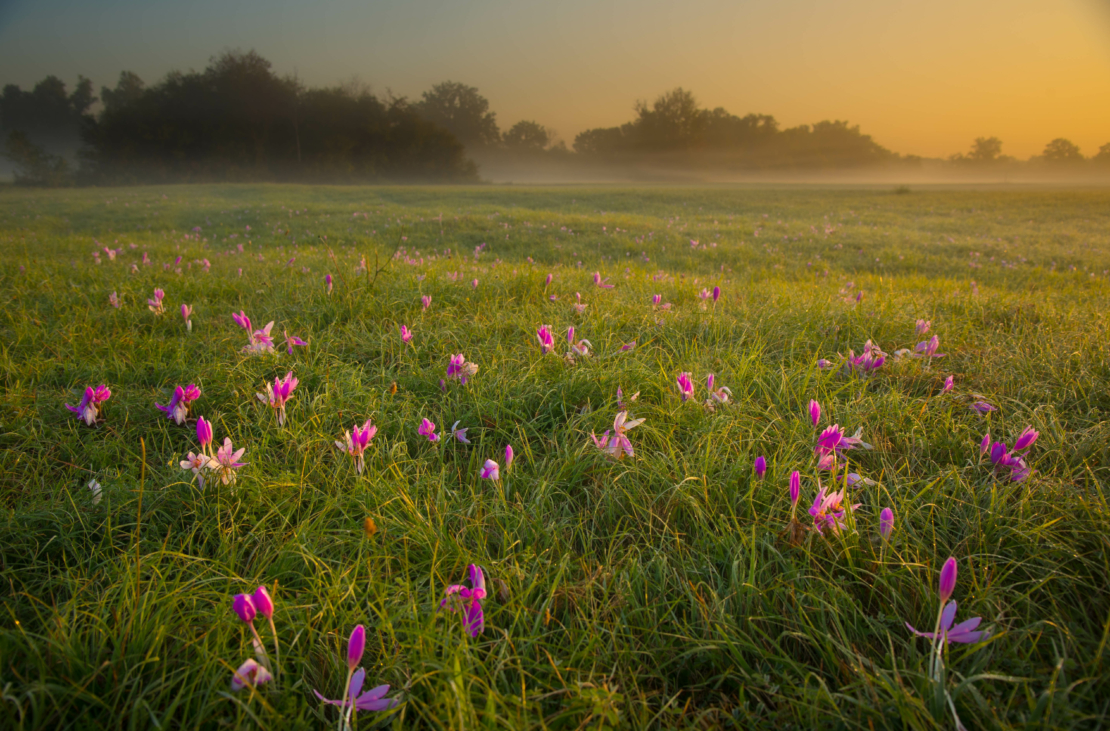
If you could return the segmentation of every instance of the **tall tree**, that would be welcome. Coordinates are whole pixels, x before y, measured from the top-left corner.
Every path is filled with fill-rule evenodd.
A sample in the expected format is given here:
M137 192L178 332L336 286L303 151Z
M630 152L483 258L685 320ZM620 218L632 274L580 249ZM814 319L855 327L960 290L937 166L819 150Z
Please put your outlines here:
M522 151L539 151L545 149L551 142L552 134L547 128L534 121L521 120L514 125L504 134L504 144L511 149Z
M1042 155L1045 161L1056 164L1067 164L1081 162L1085 159L1081 153L1080 148L1070 141L1064 138L1056 138L1047 144Z
M500 139L500 132L496 122L496 113L489 111L489 101L480 94L477 88L453 81L446 81L432 87L432 89L423 93L421 101L414 105L417 112L426 119L451 131L466 146L488 146L497 144Z

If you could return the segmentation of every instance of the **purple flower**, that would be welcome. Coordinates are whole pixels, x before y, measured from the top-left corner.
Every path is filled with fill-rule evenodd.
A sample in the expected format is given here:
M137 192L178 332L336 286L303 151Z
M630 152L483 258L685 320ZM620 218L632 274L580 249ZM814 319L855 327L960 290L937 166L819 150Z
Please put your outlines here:
M715 286L712 292L712 297L714 304L719 300L721 290L719 286Z
M106 385L102 384L95 388L87 387L84 393L83 398L79 405L75 407L66 403L65 407L85 421L88 426L92 426L98 418L100 411L100 405L108 400L111 396L111 392Z
M243 663L234 673L231 682L231 691L238 691L248 686L254 688L267 682L273 679L271 673L254 659L250 658Z
M796 505L800 496L800 473L797 471L793 471L790 476L789 487L789 492L792 505Z
M949 375L946 379L943 387L941 393L946 393L951 392L954 386L954 375Z
M423 418L421 423L418 427L418 434L427 437L429 441L434 443L439 440L439 435L435 434L436 425L426 418Z
M258 613L265 617L266 619L271 620L274 613L274 604L265 586L263 585L257 588L250 598Z
M760 455L754 460L754 469L757 479L763 479L767 470L767 464L764 456Z
M888 539L893 531L894 523L894 516L892 510L888 507L882 510L880 514L879 527L881 535L883 539Z
M156 408L164 412L169 419L180 425L185 423L192 402L200 397L202 391L195 385L191 383L188 387L177 386L174 391L169 402L165 407L155 402Z
M845 497L845 489L838 492L827 493L823 487L818 493L808 512L814 518L814 529L822 534L824 528L831 528L834 533L838 533L841 528L845 526L843 519L846 513L843 502ZM859 503L851 506L852 510L858 509Z
M508 470L513 462L514 454L513 449L511 445L507 445L505 448L505 469Z
M287 348L287 353L292 355L294 346L308 346L307 342L295 336L290 336L287 331L283 330L283 334Z
M238 462L245 452L245 447L235 451L231 439L225 437L224 443L217 451L215 458L211 462L208 468L215 472L224 485L234 484L237 475L236 471L247 463Z
M824 369L828 368L833 364L830 360L821 358L817 362L817 367L820 369Z
M149 309L157 315L163 314L164 310L163 300L164 296L164 292L162 289L156 288L153 293L153 298L147 300Z
M286 414L286 404L299 382L297 378L293 377L289 371L283 379L276 378L272 387L269 383L265 384L266 393L256 393L258 399L275 410L278 425L283 426Z
M349 640L347 658L349 668L344 698L339 700L328 699L314 689L314 694L324 703L347 709L347 715L344 721L344 727L349 728L349 715L355 711L382 711L391 709L400 702L396 699L385 698L390 686L384 684L362 693L362 689L365 679L365 671L361 668L356 669L362 657L366 643L365 630L361 624L353 629Z
M681 372L676 379L676 383L679 388L683 403L694 396L694 386L689 372Z
M458 429L458 425L461 421L456 421L452 427L452 436L460 442L466 444L470 444L470 443L466 436L467 428Z
M470 563L468 569L471 588L460 585L452 585L446 588L446 598L440 603L440 608L446 608L450 611L462 610L463 615L463 623L471 637L476 637L484 631L484 615L480 600L486 597L486 592L483 572L480 567Z
M422 307L423 310L427 310L430 306L433 298L429 295L424 295L421 297Z
M968 407L976 411L981 414L986 414L997 410L996 407L982 400L973 402Z
M361 428L357 426L353 427L351 431L345 432L343 441L335 441L336 446L345 451L354 461L358 474L362 473L364 466L364 453L370 441L376 433L378 427L371 425L371 420L367 419Z
M595 285L600 288L612 288L616 285L609 284L607 278L603 280L599 272L594 272L593 276L593 280Z
M916 335L920 336L923 335L929 331L931 325L931 321L924 320L919 318L916 322L915 331Z
M624 453L630 457L634 457L634 450L626 432L645 422L643 418L629 421L627 411L621 411L616 415L613 425L613 436L609 437L610 432L608 429L599 440L591 431L591 438L596 446L613 458L620 459Z
M922 353L925 357L934 358L944 357L945 354L937 353L939 346L939 339L937 335L935 335L929 340L918 343L915 349L917 352Z
M865 344L861 355L856 356L853 350L849 350L849 354L846 360L849 369L866 376L881 367L885 362L885 358L886 354L875 344L868 340Z
M349 638L348 653L348 665L351 670L355 669L359 664L364 652L366 641L366 635L364 625L358 625L353 630Z
M542 353L545 354L552 352L554 345L554 340L552 332L548 325L542 325L537 332L537 337L539 341Z
M819 403L815 400L811 400L809 403L809 414L812 425L816 427L820 421L821 407Z
M940 618L940 633L934 633L920 632L906 622L906 627L917 636L923 637L936 641L939 635L944 643L953 642L967 644L974 644L990 636L988 631L975 631L981 622L981 617L970 618L953 627L957 606L954 600L945 605Z
M951 596L954 590L957 578L957 560L953 557L949 557L943 566L940 573L938 583L938 590L941 604L945 604Z
M480 477L483 479L499 480L500 476L499 465L491 459L487 459L484 464L480 472Z
M191 315L194 309L190 306L182 303L181 308L181 313L183 318L186 323L188 332L191 332Z
M552 273L548 273L545 279L545 285L544 283L545 290L551 283L553 279L553 275Z
M233 313L232 314L234 321L249 333L252 331L252 327L250 319L246 316L244 311L242 309L239 314Z
M327 293L330 295L333 289L333 279L331 274L327 274L325 277L325 282L327 289Z
M400 327L400 333L402 341L407 344L412 340L413 334L403 323Z
M636 347L637 343L636 341L632 341L632 342L622 345L620 349L621 352L627 352L632 350Z
M991 446L991 440L989 432L984 434L984 435L980 445L980 456L984 455L990 450Z
M653 306L658 306L661 302L661 296L660 294L656 294L652 296L652 302Z
M1039 437L1039 432L1035 431L1031 426L1027 426L1018 437L1013 449L1015 452L1023 450L1031 446Z
M244 623L252 623L257 613L257 610L250 595L244 594L238 594L233 599L233 610Z
M451 356L447 372L448 378L457 378L461 384L465 385L468 379L477 373L479 367L472 363L467 363L464 354L456 354Z
M197 434L198 440L202 449L207 453L209 445L213 442L213 432L210 423L206 421L203 417L199 417L197 424Z

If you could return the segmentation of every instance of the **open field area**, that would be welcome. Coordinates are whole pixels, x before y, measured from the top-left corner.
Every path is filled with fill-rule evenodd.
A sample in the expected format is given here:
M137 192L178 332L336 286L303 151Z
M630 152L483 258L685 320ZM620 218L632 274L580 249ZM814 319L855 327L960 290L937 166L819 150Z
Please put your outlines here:
M316 699L343 697L351 629L364 625L366 688L389 683L395 709L354 713L353 727L438 728L955 728L957 714L966 728L1104 728L1110 717L1110 191L847 188L347 188L253 185L0 192L0 728L314 728L339 725L341 710ZM233 672L256 653L232 596L268 587L279 646L261 612L255 620L274 679L233 692ZM942 602L937 583L947 558L956 558L957 622L981 616L977 631L940 648L905 627L933 632ZM483 631L439 605L474 563L484 571ZM180 466L199 453L197 418L211 425L216 450L229 437L244 466ZM290 372L298 381L282 411L256 396ZM376 430L359 462L344 435L370 420ZM200 389L175 419L157 408L190 383ZM69 411L101 384L112 392ZM887 537L879 532L884 507L894 515ZM800 498L792 509L791 472L798 471ZM552 353L536 334L549 325Z

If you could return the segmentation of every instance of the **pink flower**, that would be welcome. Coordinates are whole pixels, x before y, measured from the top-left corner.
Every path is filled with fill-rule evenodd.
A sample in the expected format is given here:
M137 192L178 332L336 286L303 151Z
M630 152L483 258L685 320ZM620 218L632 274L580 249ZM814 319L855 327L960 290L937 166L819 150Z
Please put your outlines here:
M613 458L620 459L624 453L630 457L634 457L634 451L630 441L627 436L627 432L644 422L643 418L629 421L627 411L621 411L616 415L613 425L612 438L608 429L599 440L591 431L591 439L598 448Z
M439 440L439 436L435 432L436 428L435 424L426 418L423 418L421 423L418 427L418 434L427 437L429 441L434 443Z
M919 336L923 335L929 331L931 325L931 321L921 319L917 319L915 327L915 333Z
M956 601L950 601L944 608L941 614L939 632L935 633L920 632L906 622L906 627L917 636L926 638L936 641L939 637L944 643L953 642L965 644L975 644L990 636L988 631L975 631L982 621L980 617L971 618L953 627L957 606Z
M264 403L268 404L275 411L279 427L283 426L286 414L285 406L299 382L297 378L293 377L291 372L288 372L284 379L275 378L273 387L269 383L265 383L266 393L256 393L257 398Z
M547 325L542 325L537 331L537 338L539 341L542 353L545 354L552 352L554 345L553 335L549 326Z
M466 587L462 585L452 585L446 588L446 598L440 603L440 608L446 608L450 611L462 610L464 624L469 634L475 638L484 631L484 613L480 601L487 596L483 572L477 565L471 564L468 568L471 587Z
M80 403L76 408L66 403L65 407L85 421L88 426L93 426L99 416L101 405L111 397L111 391L103 384L95 388L87 387Z
M974 402L969 405L970 408L982 415L984 415L997 410L997 407L994 406L987 402L979 400Z
M244 352L251 354L259 354L267 352L272 352L274 348L274 343L270 333L275 322L271 321L264 327L260 330L256 330L251 334L249 345L244 347Z
M335 441L336 446L345 451L354 461L358 474L362 473L364 466L364 453L370 441L376 433L378 427L371 425L371 420L367 419L361 428L356 426L351 431L345 432L343 441Z
M283 334L287 349L287 353L292 355L294 346L307 346L307 342L295 336L290 336L287 331L283 330Z
M479 476L483 479L499 480L500 476L499 465L491 459L487 459L484 464Z
M458 429L458 425L461 421L456 421L452 427L452 437L465 444L470 444L470 443L466 436L467 428Z
M815 400L811 400L809 403L809 414L812 425L816 427L820 421L821 407L819 403Z
M652 302L653 306L658 306L661 302L661 296L660 294L656 294L652 296Z
M109 296L109 301L110 305L117 309L121 308L121 302L118 296L117 292L113 291Z
M330 295L333 289L333 279L331 274L327 274L325 277L325 282L327 289L327 293Z
M593 275L593 280L596 287L603 288L612 288L616 285L609 284L607 278L603 280L599 272L595 272Z
M412 340L413 334L403 323L400 327L400 333L402 341L407 344Z
M939 346L939 339L937 335L935 335L929 340L918 343L915 349L918 352L929 358L938 358L946 356L942 353L937 353Z
M719 300L721 290L719 286L715 286L712 292L712 297L714 304Z
M181 308L181 313L183 318L186 323L187 327L187 331L191 332L191 315L194 309L190 306L182 303Z
M153 298L147 300L148 305L148 309L158 315L163 314L164 310L163 302L164 294L163 290L156 288L153 294Z
M236 471L247 463L238 462L245 452L245 447L235 451L230 438L225 438L223 445L217 451L216 457L209 463L209 469L214 472L224 485L234 484L237 475Z
M192 402L198 399L202 395L200 390L194 383L186 387L177 386L172 394L170 402L165 406L155 403L156 408L164 412L167 417L179 425L185 424Z
M468 379L476 374L480 367L475 364L466 362L465 356L462 354L451 355L447 372L448 378L457 378L461 384L465 385Z
M633 350L637 344L635 340L629 343L621 346L620 351L623 352L627 352Z
M423 310L427 310L429 308L432 301L432 297L428 295L421 296L422 308Z
M246 687L256 688L258 686L270 681L274 678L269 671L255 660L252 658L245 661L234 673L231 682L231 691L238 691Z
M689 372L680 372L676 380L676 383L679 388L683 403L694 396L694 386Z
M942 388L941 393L946 393L951 392L954 386L954 375L949 375L946 379Z
M512 463L514 458L514 454L513 449L511 445L507 445L505 449L505 469L508 470Z

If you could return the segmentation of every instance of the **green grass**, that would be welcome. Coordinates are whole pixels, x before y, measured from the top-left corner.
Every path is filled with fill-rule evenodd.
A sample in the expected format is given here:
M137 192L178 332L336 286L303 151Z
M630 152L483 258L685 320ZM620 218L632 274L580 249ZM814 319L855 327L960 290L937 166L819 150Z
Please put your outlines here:
M959 617L982 616L992 639L948 650L949 690L968 728L1100 728L1110 719L1110 522L1106 505L1110 465L1110 192L862 189L366 188L215 186L0 193L0 501L0 716L3 728L316 728L339 717L310 693L341 694L346 638L356 623L368 628L367 681L391 684L405 702L390 719L397 728L952 728L951 714L934 704L926 646L903 626L932 627L940 564L957 556ZM780 536L789 517L788 473L803 473L802 516L816 491L814 432L804 413L811 397L824 405L823 423L860 428L875 450L850 452L852 468L878 484L857 489L850 530L792 545ZM204 390L194 410L246 451L237 486L199 489L176 464L197 446L194 429L174 426L153 405L187 382ZM254 692L230 693L231 670L253 653L230 598L264 583L272 590L282 648L279 681ZM916 344L914 320L930 318L947 358L891 362L865 381L815 364L874 340L889 353ZM455 616L436 611L446 585L462 581L468 562L486 568L486 633L472 641ZM983 431L1011 443L1026 424L1042 433L1029 455L1035 474L1022 484L996 478L977 452ZM247 357L231 311L309 340L291 356ZM613 462L589 442L613 423L618 385L646 423L629 433L637 456ZM289 369L300 379L283 430L254 394ZM537 349L535 330L551 324L561 355L570 324L596 353L572 366ZM378 426L361 478L333 442L368 417ZM100 382L112 388L103 423L89 429L63 407ZM430 444L415 432L423 416L447 431L459 419L474 444ZM462 352L481 369L469 384L440 386L450 354ZM512 443L517 458L499 485L478 479L479 467ZM732 390L733 402L712 412L702 406L706 373ZM876 517L887 506L897 517L891 545L881 552ZM700 399L682 404L674 383L680 370L694 373ZM144 305L156 286L165 289L168 313L157 318ZM967 409L973 393L1000 407L988 418ZM721 302L703 310L697 291L720 284ZM93 264L92 251L123 246L118 260ZM376 278L355 270L362 256L385 268ZM751 475L758 454L771 465L764 482ZM183 302L195 306L190 334L177 311ZM654 293L675 305L667 314L651 309ZM103 501L93 505L88 480L103 484ZM956 376L953 395L938 394L947 374ZM594 288L595 269L617 286ZM416 333L403 348L400 323ZM384 719L364 713L359 728Z

